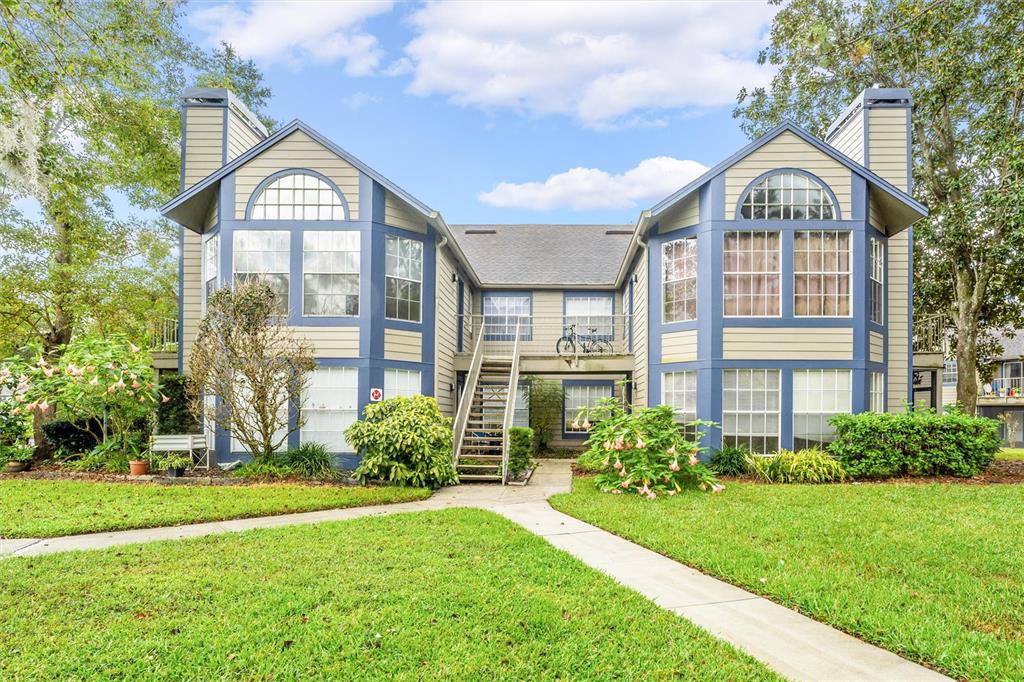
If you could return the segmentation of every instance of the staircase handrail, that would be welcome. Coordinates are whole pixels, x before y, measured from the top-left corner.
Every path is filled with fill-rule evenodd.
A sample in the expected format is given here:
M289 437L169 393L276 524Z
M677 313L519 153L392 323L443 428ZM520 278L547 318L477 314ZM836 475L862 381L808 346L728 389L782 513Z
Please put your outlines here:
M508 472L510 449L510 437L509 432L513 422L514 418L519 371L520 329L522 322L521 317L516 324L516 333L510 372L509 384L502 431L502 485L506 484L508 480Z
M483 334L478 334L474 344L474 349L453 428L453 452L452 457L453 465L457 464L458 454L461 450L472 402L472 397L475 392L483 357Z

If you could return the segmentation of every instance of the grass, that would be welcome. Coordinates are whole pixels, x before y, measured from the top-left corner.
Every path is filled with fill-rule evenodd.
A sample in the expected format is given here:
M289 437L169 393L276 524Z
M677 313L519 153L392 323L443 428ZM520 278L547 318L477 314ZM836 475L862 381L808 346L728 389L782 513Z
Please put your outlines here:
M394 487L308 486L296 484L273 484L250 486L147 485L143 484L40 480L2 480L0 484L0 538L50 537L83 533L165 526L298 512L419 500L429 496L429 490Z
M880 646L959 678L985 680L1020 678L1024 658L1024 486L941 485L937 484L773 485L731 483L721 495L691 493L652 502L628 495L614 496L597 492L591 478L578 478L572 492L551 498L554 507L692 566L763 595Z
M506 520L483 510L451 509L123 547L103 551L0 560L0 679L294 679L304 677L351 680L492 679L777 679L767 668Z
M997 455L997 459L1010 460L1024 460L1024 448L1003 448Z

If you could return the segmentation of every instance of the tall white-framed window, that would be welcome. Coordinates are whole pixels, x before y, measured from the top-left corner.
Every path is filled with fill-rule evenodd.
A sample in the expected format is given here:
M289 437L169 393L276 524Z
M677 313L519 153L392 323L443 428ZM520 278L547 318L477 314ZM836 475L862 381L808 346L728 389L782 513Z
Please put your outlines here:
M344 206L340 196L329 184L320 178L306 173L296 172L279 177L268 184L254 200L249 218L256 220L346 220Z
M529 427L529 418L530 414L528 392L525 388L525 383L520 379L517 391L514 405L513 426L522 427Z
M745 447L756 453L770 453L778 450L780 435L780 394L781 390L780 371L775 369L723 369L723 397L722 423L723 445Z
M955 358L945 359L943 368L942 379L944 385L956 386L958 379L958 375L957 362Z
M671 406L677 422L684 425L689 424L697 419L697 372L693 370L685 370L683 371L666 372L662 374L662 404ZM695 436L695 429L686 426L685 432L688 437Z
M691 321L697 319L697 240L695 236L667 242L663 246L663 290L664 322Z
M482 297L483 327L485 339L497 341L510 341L515 339L515 332L518 323L520 331L520 340L532 338L532 298L530 294L505 294L494 292L485 292Z
M238 230L233 233L233 282L240 283L259 279L265 282L276 292L279 310L287 313L289 296L290 252L290 233L285 230Z
M401 397L410 397L422 394L421 372L417 370L397 369L385 369L384 378L384 398Z
M793 371L793 440L794 449L823 446L834 439L834 428L828 423L828 419L835 414L851 412L852 406L852 386L851 371L847 369L801 369Z
M879 324L884 324L884 292L885 270L885 246L880 239L872 237L870 241L869 286L869 296L868 305L870 321Z
M830 195L824 187L811 178L799 173L780 171L766 176L750 187L741 202L740 217L748 219L791 220L828 220L837 218L837 214Z
M204 293L203 305L205 310L206 301L216 290L218 285L219 269L219 246L220 234L209 235L203 242L202 247L202 265L203 271Z
M422 286L423 272L423 242L393 235L386 235L385 318L390 319L417 322L421 321Z
M851 232L813 230L809 231L797 231L794 235L794 316L849 317L851 313Z
M567 330L570 325L576 324L576 332L582 336L598 336L609 339L613 336L613 294L578 294L566 295L564 300L565 310L565 316L564 325Z
M346 230L342 231L304 231L303 236L303 316L357 316L359 311L360 265L360 232Z
M574 427L573 423L584 408L589 410L595 407L601 399L612 397L612 386L609 382L599 384L565 384L564 389L563 407L564 429L566 433L584 433L588 430L582 426Z
M316 442L324 444L331 453L342 453L351 451L344 437L344 431L358 418L358 398L359 394L358 369L354 367L326 367L320 366L312 372L304 394L305 423L300 430L300 439L301 443Z
M781 315L781 242L779 233L768 231L731 231L724 234L723 267L724 315L732 317L743 316L760 316L777 317Z
M878 413L885 412L885 374L882 372L870 372L870 411Z

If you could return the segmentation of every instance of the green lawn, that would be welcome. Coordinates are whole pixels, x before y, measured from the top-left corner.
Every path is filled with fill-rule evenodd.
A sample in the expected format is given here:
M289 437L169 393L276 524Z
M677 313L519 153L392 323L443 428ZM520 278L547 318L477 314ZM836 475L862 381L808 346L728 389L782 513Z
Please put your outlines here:
M72 553L0 560L0 679L294 679L302 677L345 680L418 679L777 679L765 667L506 520L483 510L453 509L121 547L100 552Z
M573 492L553 497L551 503L558 509L704 571L761 594L871 642L962 679L1019 679L1024 667L1024 485L877 484L805 486L732 483L719 496L693 493L651 501L599 493L589 477L575 480Z
M297 512L419 500L429 496L429 491L409 488L381 487L309 486L293 484L274 484L251 486L148 485L144 484L38 480L1 480L0 485L0 537L47 537L94 532L174 525Z
M997 459L1014 460L1024 460L1024 448L1003 448L997 456Z

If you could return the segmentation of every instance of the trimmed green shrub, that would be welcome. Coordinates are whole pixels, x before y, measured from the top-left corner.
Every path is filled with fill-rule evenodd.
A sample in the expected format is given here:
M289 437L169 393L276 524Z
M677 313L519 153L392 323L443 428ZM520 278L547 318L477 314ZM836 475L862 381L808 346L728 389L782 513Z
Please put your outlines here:
M199 424L191 410L191 403L187 388L187 381L185 376L180 374L161 374L159 381L158 389L162 397L161 402L157 405L156 422L156 434L176 434L199 433Z
M271 479L269 480L292 478L297 476L296 472L277 457L273 455L271 456L251 460L231 471L231 476L238 478Z
M332 470L331 456L324 444L316 442L306 442L296 448L290 449L283 455L283 463L294 472L302 476L310 478L322 478L331 474Z
M129 459L139 456L140 450L139 444L141 439L135 434L129 434L126 438L127 451L120 441L110 440L98 444L79 458L63 463L64 468L74 471L85 472L123 473L129 472Z
M834 458L827 453L817 448L809 448L795 452L788 450L780 450L777 454L766 456L750 455L747 460L749 468L758 478L769 483L831 483L845 480L846 474L842 465Z
M62 458L88 453L99 444L102 434L102 423L98 420L75 422L60 420L46 422L42 426L43 435L55 456Z
M354 474L359 481L374 480L390 481L403 485L434 488L458 482L452 459L452 420L442 415L434 398L420 395L409 397L396 397L368 404L364 410L364 418L351 425L345 432L346 441L363 457Z
M902 476L948 475L967 478L976 475L989 465L1001 447L998 421L982 417L974 417L955 410L942 414L931 411L918 411L899 414L866 412L854 415L843 414L832 417L830 421L836 430L836 439L828 448L851 476L878 478Z
M515 477L530 467L534 435L532 429L525 427L511 427L509 431L509 473Z
M713 452L709 462L709 467L719 475L728 476L742 476L750 473L750 465L748 460L753 453L747 448L732 446L727 446Z

